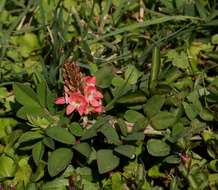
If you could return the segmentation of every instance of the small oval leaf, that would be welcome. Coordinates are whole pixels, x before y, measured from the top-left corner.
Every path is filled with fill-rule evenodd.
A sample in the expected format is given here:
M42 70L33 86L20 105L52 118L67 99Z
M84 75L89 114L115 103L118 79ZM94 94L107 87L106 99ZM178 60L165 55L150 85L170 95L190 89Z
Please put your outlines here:
M47 135L55 140L65 144L75 144L75 138L70 132L63 128L56 126L55 127L51 127L47 129L46 128L46 133Z
M70 149L66 148L59 148L52 152L48 160L48 171L51 177L53 177L60 173L60 172L64 170L71 161L73 156L73 152Z
M160 140L156 139L150 139L149 141L148 139L147 146L148 153L152 155L152 156L159 157L167 156L170 152L170 146L164 142Z

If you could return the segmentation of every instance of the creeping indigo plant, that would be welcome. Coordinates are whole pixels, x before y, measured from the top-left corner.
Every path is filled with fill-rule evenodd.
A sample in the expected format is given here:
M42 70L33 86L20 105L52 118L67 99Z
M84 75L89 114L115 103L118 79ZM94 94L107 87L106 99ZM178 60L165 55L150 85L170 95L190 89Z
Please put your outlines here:
M0 57L0 176L1 188L25 189L62 190L72 189L95 190L99 189L110 190L187 189L193 190L218 189L217 146L217 101L218 97L217 62L217 1L163 0L153 1L147 0L141 1L119 0L103 1L83 0L85 1L73 0L13 1L8 0L0 2Z

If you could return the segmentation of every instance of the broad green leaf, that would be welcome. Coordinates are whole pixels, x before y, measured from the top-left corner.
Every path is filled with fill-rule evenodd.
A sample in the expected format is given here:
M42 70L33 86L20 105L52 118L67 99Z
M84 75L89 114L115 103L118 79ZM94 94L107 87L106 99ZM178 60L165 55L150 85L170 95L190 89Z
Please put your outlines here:
M91 181L93 180L92 169L88 167L77 167L76 169L76 173L80 174L84 180L85 179Z
M189 104L185 102L183 102L183 106L186 114L189 119L191 120L195 119L198 114L198 110L196 110L196 108L193 104Z
M29 161L29 157L28 156L24 156L26 157L23 157L19 160L18 165L18 166L15 176L14 180L18 182L23 183L25 187L30 181L30 179L32 172L32 170L28 162Z
M83 130L79 124L79 123L74 122L72 123L71 123L69 127L68 127L71 133L76 136L82 136L83 134Z
M151 117L158 113L164 104L165 100L165 97L161 95L155 95L151 97L144 106L144 113L149 117Z
M208 165L209 168L213 171L217 173L218 171L218 160L216 159L211 161L210 161Z
M172 64L176 67L180 69L187 69L191 66L189 66L189 62L187 54L183 51L180 52L180 53L177 51L173 49L171 50L169 50L166 56L167 56L168 60L168 61L172 61Z
M86 140L91 138L97 135L97 129L94 127L93 127L89 129L85 129L83 134L81 140Z
M170 146L161 140L155 139L149 139L146 146L149 154L151 154L153 156L157 157L161 157L169 155L170 151Z
M130 122L134 123L138 121L139 120L145 118L143 117L145 116L140 113L134 110L129 110L125 112L124 117L128 122Z
M36 131L34 132L28 131L30 132L23 133L19 139L18 142L19 144L22 143L30 141L37 140L43 138L43 136L40 132Z
M100 132L106 137L108 143L116 144L116 145L121 143L118 135L115 128L114 128L108 123L106 124L100 128Z
M147 99L145 95L144 94L140 92L135 92L137 93L129 93L126 95L120 97L117 101L117 103L124 104L141 104L145 103Z
M92 182L89 180L84 179L83 181L82 179L82 185L84 189L82 190L99 190L100 187L99 186L97 183Z
M138 78L142 75L142 71L141 73L134 65L130 64L131 65L128 65L125 71L125 80L128 81L129 84L133 84L137 83Z
M43 140L44 145L45 145L50 148L54 150L55 148L55 143L53 139L49 137L44 137Z
M70 185L69 184L69 180L67 179L59 178L57 178L52 181L46 182L44 185L43 183L42 190L66 190L66 186Z
M121 190L123 187L123 183L122 178L120 173L116 172L117 173L113 173L112 178L112 190Z
M125 136L127 136L128 132L127 129L127 125L124 120L119 118L117 121L118 122L118 126L120 130L122 135Z
M40 107L40 105L37 95L29 85L19 83L15 83L14 86L13 86L16 99L20 104L28 106L30 105L34 107L34 106L39 107Z
M210 110L204 109L199 113L201 114L199 114L201 118L205 121L213 121L214 119L214 114L209 111Z
M65 144L75 144L75 137L66 129L59 126L54 126L56 127L50 127L46 129L46 134L53 139L57 141L61 142Z
M172 113L166 111L162 111L160 112L151 118L151 122L152 128L153 126L156 130L160 130L165 129L171 127L175 123L176 119L175 115Z
M106 149L102 149L97 151L97 160L98 170L100 174L102 174L110 171L114 169L119 165L120 159L116 156L114 155L112 150Z
M148 176L151 177L157 178L164 177L165 177L165 174L164 173L160 171L160 164L157 164L153 166L148 170Z
M73 156L73 152L70 149L66 148L59 148L52 152L48 159L48 171L51 177L53 177L60 173L60 172L64 170L71 161Z
M27 190L37 190L37 184L35 183L30 183L29 185L28 183Z
M89 144L85 142L77 144L76 143L73 147L73 148L83 155L88 158L89 157L91 152L91 148Z
M212 36L211 40L213 44L218 44L218 34L216 34Z
M46 168L47 163L43 161L40 161L38 166L37 167L36 172L35 170L35 174L34 172L31 177L31 181L36 182L40 180L44 175L45 171L45 166Z
M180 157L177 155L171 155L167 157L164 159L164 162L171 164L179 164L181 161Z
M37 93L40 104L44 106L45 107L46 107L47 101L47 85L45 81L41 81L38 85L37 83Z
M135 156L135 152L136 150L134 146L130 145L119 145L121 146L117 146L114 150L114 151L119 153L120 154L125 156L131 159L133 159Z
M32 153L33 159L36 165L38 166L40 161L42 158L45 150L44 145L42 142L39 142L35 144L32 150Z
M99 117L95 123L94 123L90 129L85 129L83 134L81 138L81 140L86 140L91 138L97 135L97 130L102 126L108 123L108 121L110 117Z
M0 178L11 177L13 177L16 170L16 165L14 161L14 160L7 156L0 156Z
M26 105L22 107L18 110L17 115L20 118L24 119L28 119L28 116L33 117L45 117L46 114L44 109L41 107L29 105Z
M124 138L125 140L130 141L137 141L144 140L144 133L142 132L135 132L131 134L130 134Z
M98 86L102 88L106 88L110 86L112 81L113 75L112 71L112 67L108 66L105 66L103 67L96 72L95 74L97 81L97 86Z

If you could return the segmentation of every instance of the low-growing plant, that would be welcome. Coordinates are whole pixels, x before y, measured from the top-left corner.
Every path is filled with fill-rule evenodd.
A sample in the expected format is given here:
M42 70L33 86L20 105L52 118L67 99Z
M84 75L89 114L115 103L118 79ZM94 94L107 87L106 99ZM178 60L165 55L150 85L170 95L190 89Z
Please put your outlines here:
M1 55L0 68L0 189L5 190L35 190L39 189L46 190L157 190L168 189L173 190L186 189L195 190L218 189L217 151L218 89L217 67L218 35L216 30L218 13L216 1L198 0L172 0L138 1L124 0L94 1L86 0L82 1L56 0L22 1L3 0L0 4L0 51Z

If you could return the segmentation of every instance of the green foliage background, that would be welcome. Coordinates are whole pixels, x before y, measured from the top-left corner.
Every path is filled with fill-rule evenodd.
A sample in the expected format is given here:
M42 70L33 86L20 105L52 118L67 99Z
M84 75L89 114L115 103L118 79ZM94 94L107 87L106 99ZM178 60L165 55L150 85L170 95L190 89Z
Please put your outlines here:
M218 19L218 3L214 0L28 0L0 0L0 145L0 181L4 189L53 190L99 190L141 190L218 189L218 154L217 149L218 135L217 131L218 109L218 35L217 31ZM72 57L85 73L97 76L97 85L104 95L105 113L80 118L76 113L69 117L65 115L64 107L57 107L54 103L55 98L62 95L63 84L61 67L65 59Z

